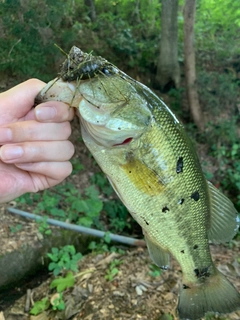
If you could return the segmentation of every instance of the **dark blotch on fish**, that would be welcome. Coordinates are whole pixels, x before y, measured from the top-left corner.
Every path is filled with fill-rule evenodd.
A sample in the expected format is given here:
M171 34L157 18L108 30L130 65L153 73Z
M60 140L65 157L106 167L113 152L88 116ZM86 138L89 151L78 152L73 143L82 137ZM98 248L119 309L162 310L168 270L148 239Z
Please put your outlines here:
M210 275L210 273L208 271L209 267L205 267L201 269L194 269L194 272L197 278L202 278L209 277Z
M180 250L182 251L180 252L184 254L184 250Z
M199 192L197 191L196 191L191 194L191 198L195 200L196 201L198 201L200 198Z
M177 174L183 172L183 157L179 157L178 161L177 159L176 172Z
M162 212L167 213L165 212L170 211L170 209L166 206L162 208Z
M149 224L144 217L141 216L141 217L144 221L146 224L146 225L150 225Z
M183 289L190 289L190 287L184 284L183 285Z
M193 249L197 249L198 247L198 245L194 245Z
M178 202L178 204L182 205L184 201L183 197L182 200L181 198Z

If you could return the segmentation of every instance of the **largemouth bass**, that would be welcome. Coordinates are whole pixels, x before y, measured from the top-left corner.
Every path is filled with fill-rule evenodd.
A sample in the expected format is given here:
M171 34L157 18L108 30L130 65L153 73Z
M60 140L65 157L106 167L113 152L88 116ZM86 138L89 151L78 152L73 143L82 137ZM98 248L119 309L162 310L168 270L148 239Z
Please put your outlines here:
M146 86L134 80L103 58L84 54L80 49L73 47L64 63L58 78L50 82L37 96L37 102L59 100L77 108L80 120L82 139L109 180L117 194L137 222L141 225L151 258L160 268L167 269L169 265L169 254L172 254L181 266L183 277L178 304L179 318L195 320L201 318L208 312L229 313L240 308L240 295L234 287L218 270L213 263L209 248L209 241L216 243L223 243L231 240L238 230L237 213L231 201L227 198L205 179L195 150L182 125L168 107Z

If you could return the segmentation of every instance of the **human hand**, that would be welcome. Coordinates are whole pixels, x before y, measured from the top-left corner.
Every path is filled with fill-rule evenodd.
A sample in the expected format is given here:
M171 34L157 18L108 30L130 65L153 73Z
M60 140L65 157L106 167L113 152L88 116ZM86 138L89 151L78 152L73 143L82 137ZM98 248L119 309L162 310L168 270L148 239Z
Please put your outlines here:
M36 192L53 186L64 180L72 172L72 166L69 160L74 153L74 148L72 144L68 139L71 133L71 127L69 121L73 119L74 113L73 109L61 102L54 101L43 103L33 109L34 100L39 91L44 87L45 83L36 79L31 79L7 91L0 94L0 199L0 203L9 201L27 192Z

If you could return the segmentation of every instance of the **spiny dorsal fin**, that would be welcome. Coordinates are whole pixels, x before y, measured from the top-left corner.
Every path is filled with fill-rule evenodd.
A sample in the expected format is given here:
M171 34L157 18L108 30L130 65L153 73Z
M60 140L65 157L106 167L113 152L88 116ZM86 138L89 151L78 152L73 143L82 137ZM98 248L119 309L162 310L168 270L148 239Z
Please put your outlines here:
M230 241L234 237L238 230L237 212L232 202L214 186L209 182L208 183L210 199L210 227L208 233L209 240L215 243L224 243Z

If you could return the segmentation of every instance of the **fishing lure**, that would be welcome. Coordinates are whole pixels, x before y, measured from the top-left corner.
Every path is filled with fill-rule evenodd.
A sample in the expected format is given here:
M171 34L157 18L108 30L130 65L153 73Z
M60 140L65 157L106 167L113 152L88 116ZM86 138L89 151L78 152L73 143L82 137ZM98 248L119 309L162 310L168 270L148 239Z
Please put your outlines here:
M59 74L63 81L67 81L84 80L89 79L94 77L100 73L107 75L114 73L114 66L105 59L100 56L93 56L90 54L84 53L77 47L73 46L68 55L60 48L59 48L67 57L62 66L61 70Z

